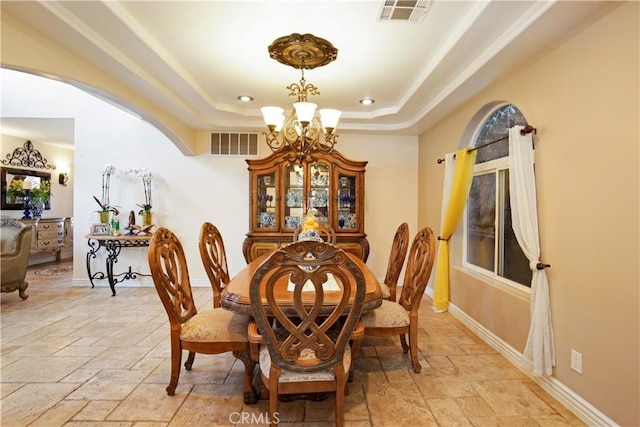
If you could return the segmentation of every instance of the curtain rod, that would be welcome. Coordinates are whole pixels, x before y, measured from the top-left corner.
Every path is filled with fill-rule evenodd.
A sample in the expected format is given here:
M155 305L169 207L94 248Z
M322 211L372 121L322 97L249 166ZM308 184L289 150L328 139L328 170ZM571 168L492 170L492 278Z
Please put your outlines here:
M470 152L475 151L479 149L507 139L510 137L509 136L507 136L491 141L483 145L467 150ZM526 125L523 129L520 130L521 135L525 135L532 132L535 133L533 134L537 133L537 129L530 125ZM437 162L439 164L443 163L446 159L438 159ZM454 157L455 159L455 154Z

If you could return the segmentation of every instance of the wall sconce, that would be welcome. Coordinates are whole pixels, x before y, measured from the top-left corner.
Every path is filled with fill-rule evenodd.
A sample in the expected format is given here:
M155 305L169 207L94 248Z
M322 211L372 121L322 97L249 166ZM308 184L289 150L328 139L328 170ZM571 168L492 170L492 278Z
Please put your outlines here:
M67 186L67 183L69 179L69 177L68 173L60 173L59 176L59 184L60 184L65 187Z

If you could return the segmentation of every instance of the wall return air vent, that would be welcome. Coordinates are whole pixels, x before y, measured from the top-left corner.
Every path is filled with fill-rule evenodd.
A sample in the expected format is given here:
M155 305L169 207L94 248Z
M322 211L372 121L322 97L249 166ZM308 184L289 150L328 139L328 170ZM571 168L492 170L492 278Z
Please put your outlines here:
M217 156L258 156L258 133L217 132L211 132L210 143L210 154Z

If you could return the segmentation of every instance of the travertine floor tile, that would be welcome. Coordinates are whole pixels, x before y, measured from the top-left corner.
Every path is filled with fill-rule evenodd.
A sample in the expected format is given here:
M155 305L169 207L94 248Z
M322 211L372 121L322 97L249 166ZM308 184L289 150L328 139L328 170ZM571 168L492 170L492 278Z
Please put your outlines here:
M169 422L184 400L180 395L168 396L163 386L155 384L140 384L130 395L126 397L116 409L107 416L106 420L111 421L124 421L128 420L137 421L162 421Z
M45 412L29 426L38 427L51 427L62 426L87 405L88 401L79 401L63 400Z
M34 421L48 410L66 397L77 385L72 384L50 383L38 383L36 384L28 384L2 399L0 423L3 427L10 427L25 426Z
M68 398L73 399L98 400L123 400L131 393L148 373L140 370L102 370L72 393Z
M219 386L213 387L209 385L196 385L176 413L169 425L177 427L182 426L231 425L233 417L241 412L243 407L242 387L232 386Z
M426 399L429 407L439 425L470 426L471 424L464 414L460 407L457 405L455 400L451 398L445 398L443 399Z
M35 383L42 382L53 383L60 380L90 360L90 357L53 357L37 356L29 357L25 356L12 363L2 369L2 382L24 382Z
M104 401L102 400L92 400L82 410L73 417L73 421L102 421L118 406L120 402L115 400ZM80 402L86 402L85 400Z
M114 298L104 280L97 288L72 285L70 276L36 276L37 265L28 272L30 298L23 301L14 293L0 295L1 324L0 329L0 424L4 427L137 427L264 426L269 412L268 400L245 406L243 399L244 366L229 353L220 355L197 355L191 372L184 369L187 353L183 354L180 378L175 397L166 394L171 365L168 321L155 289L148 287L118 287ZM418 375L414 372L408 355L403 354L398 338L364 338L359 356L354 362L354 377L345 400L345 427L448 426L585 426L578 418L448 313L435 314L426 296L421 308L418 344L422 371ZM335 397L330 396L322 402L298 400L279 403L279 419L284 427L334 427ZM194 288L197 307L211 310L211 289Z
M486 381L480 381L476 383L479 395L483 398L496 414L501 415L550 415L556 413L552 408L529 389L522 381L516 380L488 380Z

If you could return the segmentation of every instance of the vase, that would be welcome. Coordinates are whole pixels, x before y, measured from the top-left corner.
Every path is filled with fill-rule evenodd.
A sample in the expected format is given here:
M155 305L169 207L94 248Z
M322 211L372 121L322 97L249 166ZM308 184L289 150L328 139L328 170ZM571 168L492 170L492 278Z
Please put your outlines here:
M45 204L43 201L37 200L39 201L33 201L31 204L31 211L34 219L39 219L41 218L45 208Z
M142 221L142 227L153 225L153 213L151 212L144 211L141 213Z
M100 211L99 214L100 223L105 224L109 224L110 220L110 212L106 211Z

